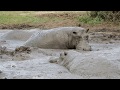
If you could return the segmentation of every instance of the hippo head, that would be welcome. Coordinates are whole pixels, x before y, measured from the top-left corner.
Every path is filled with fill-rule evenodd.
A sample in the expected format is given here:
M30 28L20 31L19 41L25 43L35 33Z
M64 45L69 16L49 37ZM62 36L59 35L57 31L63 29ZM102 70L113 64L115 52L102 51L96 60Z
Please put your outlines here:
M68 63L70 63L75 59L73 58L77 57L80 53L73 50L69 51L66 51L61 53L59 58L59 62L58 60L57 64L62 65L66 67L70 64Z
M83 34L80 42L77 46L76 48L79 49L80 46L80 50L81 49L85 51L91 51L92 49L90 45L89 44L89 37L88 33L89 29L88 28L84 34Z
M89 37L88 33L89 29L79 28L80 29L72 30L71 34L72 38L71 36L71 41L69 43L69 48L72 49L78 49L81 50L79 49L87 51L91 51L91 46L89 44Z

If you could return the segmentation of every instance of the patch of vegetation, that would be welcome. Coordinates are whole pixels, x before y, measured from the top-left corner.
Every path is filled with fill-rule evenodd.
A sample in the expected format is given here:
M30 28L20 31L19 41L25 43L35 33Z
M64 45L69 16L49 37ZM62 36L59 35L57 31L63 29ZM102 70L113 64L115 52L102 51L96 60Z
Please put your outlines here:
M45 11L46 12L42 11L0 11L0 29L18 29L35 28L43 28L47 29L56 27L69 26L74 26L93 27L100 26L98 25L105 26L106 24L107 28L109 26L115 25L115 27L120 25L120 24L114 24L113 21L117 22L119 22L120 20L120 12L118 11L81 11L68 11L49 11L51 12ZM108 22L111 21L112 21L112 22Z
M78 17L79 22L81 23L94 25L97 24L101 24L104 20L102 18L96 17L92 18L94 17L90 17L90 15L84 15L86 16L82 16Z
M90 15L92 18L96 18L96 17L104 19L105 21L116 22L114 23L118 22L119 24L120 20L120 11L92 11L91 10Z
M76 18L78 15L82 15L87 12L76 12L72 11L74 12L69 11L71 12L63 11L57 11L51 12L45 11L47 12L41 11L0 11L0 29L17 29L32 28L51 28L65 26L76 26L78 22L78 20L76 20Z
M10 12L5 11L7 12L2 11L4 12L1 11L0 14L0 24L5 25L20 24L32 24L33 25L47 22L51 21L55 21L55 22L63 20L59 18L58 20L58 18L54 18L53 16L53 18L45 17L38 17L33 14L35 12L22 12L24 11L16 12L11 11L13 12L8 11Z

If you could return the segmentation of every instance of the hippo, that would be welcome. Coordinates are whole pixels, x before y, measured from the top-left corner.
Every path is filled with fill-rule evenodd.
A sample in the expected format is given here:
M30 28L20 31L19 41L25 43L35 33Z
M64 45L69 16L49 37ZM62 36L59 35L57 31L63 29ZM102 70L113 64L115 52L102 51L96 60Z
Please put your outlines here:
M58 27L60 28L55 28L47 30L42 30L36 34L30 37L23 45L23 46L27 46L36 47L48 49L74 49L81 50L90 51L91 49L91 47L88 42L88 34L87 34L89 29L87 29L80 27Z

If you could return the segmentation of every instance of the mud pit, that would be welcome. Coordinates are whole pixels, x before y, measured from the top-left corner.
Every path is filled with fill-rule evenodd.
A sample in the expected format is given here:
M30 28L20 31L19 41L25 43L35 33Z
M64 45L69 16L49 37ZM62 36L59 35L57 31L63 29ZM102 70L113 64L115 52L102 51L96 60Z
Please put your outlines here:
M16 53L10 54L10 52L14 52L16 47L18 47L22 45L25 41L23 40L16 40L0 39L0 44L1 48L0 50L4 49L5 46L7 48L5 49L8 53L9 54L4 53L0 53L0 79L72 79L95 78L106 78L111 79L116 78L120 78L119 72L117 72L109 77L104 76L104 75L100 77L100 76L91 75L90 77L85 77L86 75L82 73L80 75L70 71L65 67L61 65L53 63L51 63L48 61L52 58L58 58L62 52L66 51L70 52L73 50L68 50L52 49L48 49L34 48L30 47L31 52L26 52L25 50L21 51L17 50ZM120 55L119 57L120 49L120 42L119 33L111 32L90 32L90 42L89 42L92 48L92 51L82 51L74 50L72 51L76 51L81 54L82 57L80 58L84 58L85 57L84 54L89 54L92 56L89 56L90 58L95 57L96 57L96 53L99 53L100 58L98 59L101 60L106 59L108 62L109 64L109 61L114 65L116 66L118 71L120 70ZM9 30L0 30L0 36L4 35L5 33L11 31ZM85 63L81 66L83 67L90 68L89 63ZM88 62L95 62L94 61L89 61L89 58L88 58ZM97 63L93 63L94 65ZM100 71L96 71L96 73L98 72ZM35 30L34 28L33 32ZM103 63L101 62L100 62L98 63ZM86 71L82 70L83 71L85 72ZM101 68L102 70L102 65ZM97 67L93 68L94 69ZM99 70L98 68L97 70ZM89 72L91 72L90 70Z

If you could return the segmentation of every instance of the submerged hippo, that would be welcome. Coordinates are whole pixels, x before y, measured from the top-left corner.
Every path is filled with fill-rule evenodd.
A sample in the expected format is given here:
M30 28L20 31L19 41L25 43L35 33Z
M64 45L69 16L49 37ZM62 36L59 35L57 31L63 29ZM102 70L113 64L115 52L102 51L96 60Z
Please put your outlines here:
M55 63L65 67L72 73L77 74L84 77L85 78L95 78L93 77L100 78L120 78L120 70L118 66L114 63L114 60L110 60L106 58L99 56L101 52L94 52L96 53L91 52L83 53L85 54L76 51L70 50L72 51L67 51L66 53L66 51L60 54L60 56L55 58L51 57L49 62L51 63Z

